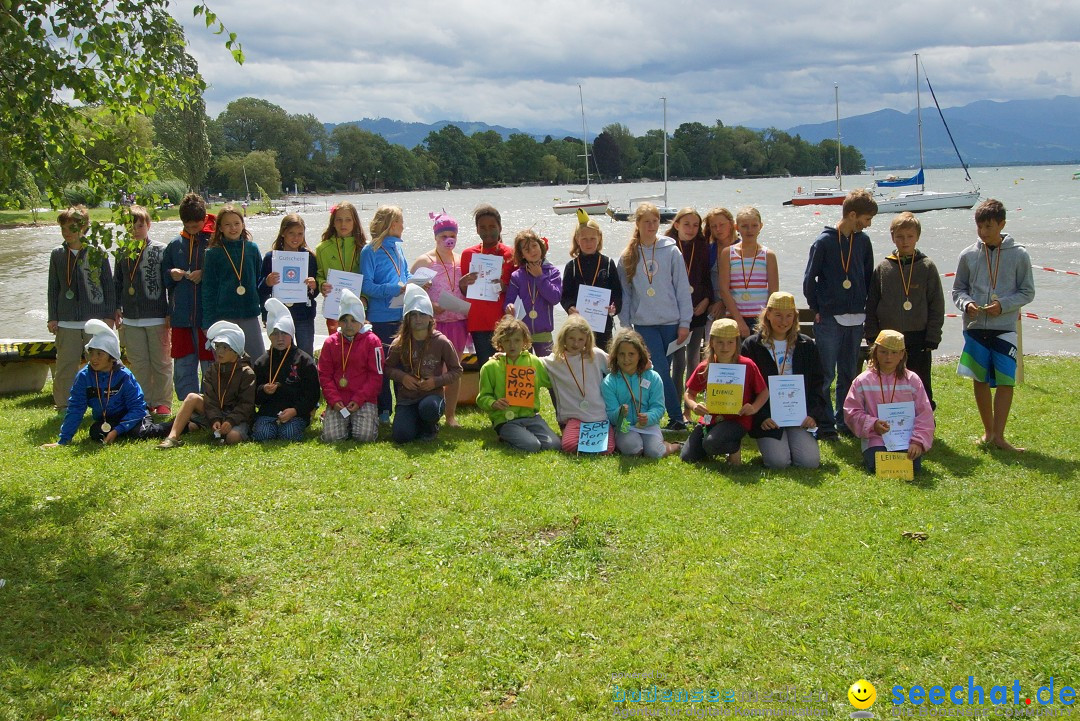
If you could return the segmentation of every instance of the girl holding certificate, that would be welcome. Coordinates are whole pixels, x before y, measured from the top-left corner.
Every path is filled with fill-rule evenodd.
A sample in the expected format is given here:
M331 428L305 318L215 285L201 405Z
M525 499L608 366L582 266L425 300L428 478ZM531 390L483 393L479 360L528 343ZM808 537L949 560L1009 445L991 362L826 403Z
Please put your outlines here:
M273 294L273 287L282 282L281 273L273 271L273 251L284 251L294 253L305 253L307 262L302 266L303 277L302 282L307 289L307 300L299 302L285 302L295 325L295 344L309 356L313 355L316 307L318 265L316 256L307 246L305 237L306 225L300 214L290 213L282 218L278 234L270 250L263 257L259 286L259 295L264 306Z
M333 287L328 281L329 270L335 270L356 273L360 273L360 255L367 241L358 212L352 203L345 201L331 207L328 227L323 233L315 251L318 267L316 278L321 294L325 297L332 293ZM337 328L338 320L326 318L327 333L333 334Z
M766 308L760 314L756 332L742 342L742 355L754 361L766 381L771 377L801 377L804 417L791 424L776 422L773 417L774 400L772 396L755 416L749 434L757 440L765 466L769 468L786 468L790 466L816 469L820 464L820 452L815 434L817 427L829 417L827 401L824 394L820 360L813 339L800 333L794 296L785 292L776 292L770 295Z
M714 321L710 330L708 357L697 367L687 382L684 400L693 412L701 416L698 424L691 433L682 450L681 457L683 461L698 462L714 456L724 455L730 465L741 464L741 440L750 429L753 417L768 400L768 389L754 361L739 354L739 327L734 320L726 318ZM709 386L710 364L742 365L744 369L741 397L742 404L737 413L711 414L706 404L698 401L700 395L707 392Z
M583 211L578 210L578 219L571 242L570 254L571 260L566 264L562 276L562 295L560 303L568 315L578 313L576 306L579 296L579 290L583 285L610 290L610 301L606 326L603 332L593 331L595 345L602 349L607 348L614 325L614 316L621 311L623 292L614 260L602 253L603 237L600 225Z
M917 473L921 466L921 458L932 445L935 427L933 411L919 376L906 368L906 348L903 334L899 331L881 330L869 352L869 369L856 377L849 390L843 406L845 420L856 436L861 438L864 462L868 471L874 474L876 467L876 453L884 451L906 451Z

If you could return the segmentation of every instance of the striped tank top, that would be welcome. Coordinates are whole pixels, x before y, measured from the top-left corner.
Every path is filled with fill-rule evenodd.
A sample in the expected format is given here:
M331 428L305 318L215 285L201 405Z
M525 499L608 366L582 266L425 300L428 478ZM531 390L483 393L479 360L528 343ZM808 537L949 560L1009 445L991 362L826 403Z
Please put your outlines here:
M760 245L757 255L753 258L742 258L734 245L728 249L730 268L730 289L736 303L737 310L742 317L756 317L767 304L769 296L766 247Z

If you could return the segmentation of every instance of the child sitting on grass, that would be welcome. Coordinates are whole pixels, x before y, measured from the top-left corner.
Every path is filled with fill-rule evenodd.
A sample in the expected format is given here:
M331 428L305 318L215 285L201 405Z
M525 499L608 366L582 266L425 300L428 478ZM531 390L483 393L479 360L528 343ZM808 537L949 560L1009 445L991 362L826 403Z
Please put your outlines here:
M279 299L270 298L265 301L268 335L272 347L253 364L256 377L256 398L257 408L252 433L253 439L260 442L278 439L292 441L302 440L312 414L319 404L320 388L318 373L314 359L294 343L295 321L289 308Z
M617 332L610 344L610 373L603 379L602 390L607 416L615 431L615 446L621 454L630 456L643 455L650 458L660 458L679 450L681 444L664 442L660 425L665 412L663 381L657 372L651 369L649 353L643 338L635 330L624 328Z
M608 368L608 360L605 352L594 346L594 335L588 322L580 315L575 314L568 317L557 334L553 354L542 359L557 398L557 419L562 428L562 450L568 453L578 453L581 423L606 422L605 402L601 389L601 385ZM605 454L615 451L613 425L609 430Z
M542 362L529 352L531 336L525 324L512 316L504 316L495 327L492 339L494 345L503 355L487 360L480 372L477 406L487 412L499 438L515 448L529 452L559 449L560 438L539 415L537 407L538 391L542 388L550 388L550 380ZM524 377L521 399L531 396L531 401L524 405L512 405L507 395L507 375L511 372ZM514 367L526 369L523 371L510 371Z
M383 382L383 367L382 342L366 322L366 313L362 300L348 289L342 289L339 312L333 326L337 330L324 341L318 363L319 380L327 406L323 416L322 441L336 442L351 439L370 443L377 438L379 421L376 402Z

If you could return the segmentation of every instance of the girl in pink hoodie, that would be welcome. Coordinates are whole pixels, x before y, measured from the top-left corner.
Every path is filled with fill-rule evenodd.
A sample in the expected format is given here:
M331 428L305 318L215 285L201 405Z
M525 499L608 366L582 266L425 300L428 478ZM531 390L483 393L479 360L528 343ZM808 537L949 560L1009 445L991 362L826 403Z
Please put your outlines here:
M906 352L903 333L891 330L882 330L878 335L869 352L869 368L854 380L844 402L845 422L862 441L864 461L868 472L875 473L876 453L887 450L904 451L913 462L916 473L921 467L921 456L931 448L935 426L935 419L923 385L918 376L905 368ZM885 436L892 430L892 423L878 417L884 414L879 404L899 404L908 402L914 405L914 416L910 438L906 449L897 447L894 440L892 448L888 448Z
M378 412L376 404L383 380L383 355L382 342L366 323L366 315L362 301L348 289L342 289L337 331L325 340L318 362L318 369L320 384L327 406L323 416L322 440L335 443L350 438L367 443L376 440L378 433Z

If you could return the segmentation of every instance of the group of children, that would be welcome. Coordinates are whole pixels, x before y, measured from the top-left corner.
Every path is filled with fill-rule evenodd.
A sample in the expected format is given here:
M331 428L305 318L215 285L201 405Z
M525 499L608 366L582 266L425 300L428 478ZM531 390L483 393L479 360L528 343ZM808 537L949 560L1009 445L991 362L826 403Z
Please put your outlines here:
M160 448L178 447L185 432L206 427L220 444L302 438L323 399L322 439L372 441L393 414L393 441L432 440L443 416L454 426L463 352L471 341L481 364L476 404L487 413L500 440L520 450L640 454L656 458L678 451L690 463L718 455L736 465L746 434L756 439L767 467L815 467L821 463L817 440L832 440L840 432L860 436L868 470L880 450L898 450L891 424L911 424L906 451L916 465L932 443L934 426L929 357L940 341L945 308L940 276L932 261L916 249L921 225L909 212L898 215L889 228L897 250L875 266L867 229L878 209L868 191L852 191L844 201L842 220L813 241L802 286L814 319L814 339L800 333L795 297L780 291L775 253L757 243L763 224L758 210L681 210L665 235L659 235L659 210L646 202L638 207L631 239L617 261L603 254L602 228L581 212L572 237L570 260L561 272L547 260L548 242L529 229L516 234L512 248L501 243L501 216L488 204L473 212L480 244L456 254L457 222L444 212L431 214L435 246L409 266L402 248L403 214L393 205L378 208L367 241L354 205L337 204L315 252L307 248L303 218L285 215L271 251L261 258L237 207L225 206L214 219L196 194L179 204L184 231L166 246L149 240L150 217L143 208L132 208L134 248L116 260L116 277L103 254L88 253L81 240L89 221L85 208L71 208L58 217L64 242L49 261L49 327L58 340L53 399L65 413L59 444L70 442L88 406L95 419L90 435L108 444L118 437L161 438ZM965 316L965 346L958 372L973 379L986 443L1013 449L1004 436L1015 376L1017 312L1035 295L1029 258L1003 230L1006 210L998 201L986 201L975 210L979 240L961 255L952 297ZM770 415L769 377L802 375L806 418L781 428ZM285 303L271 296L282 275L273 271L273 249L306 254L306 302ZM742 398L736 413L709 413L711 365L741 366ZM576 308L581 289L607 291L606 324L597 330ZM313 358L316 298L341 295L317 361ZM539 390L549 388L561 434L539 415ZM363 275L360 293L332 285L333 271ZM172 384L183 403L172 423L155 422L151 414L169 414ZM666 413L668 431L693 427L684 445L665 440L661 423ZM870 342L868 371L856 376L862 338ZM476 282L498 284L485 298L468 298ZM499 256L493 265L471 269L476 255ZM569 315L556 332L553 309L558 303ZM120 363L120 340L126 344L132 371ZM77 370L84 338L90 364ZM828 391L836 378L835 407Z

